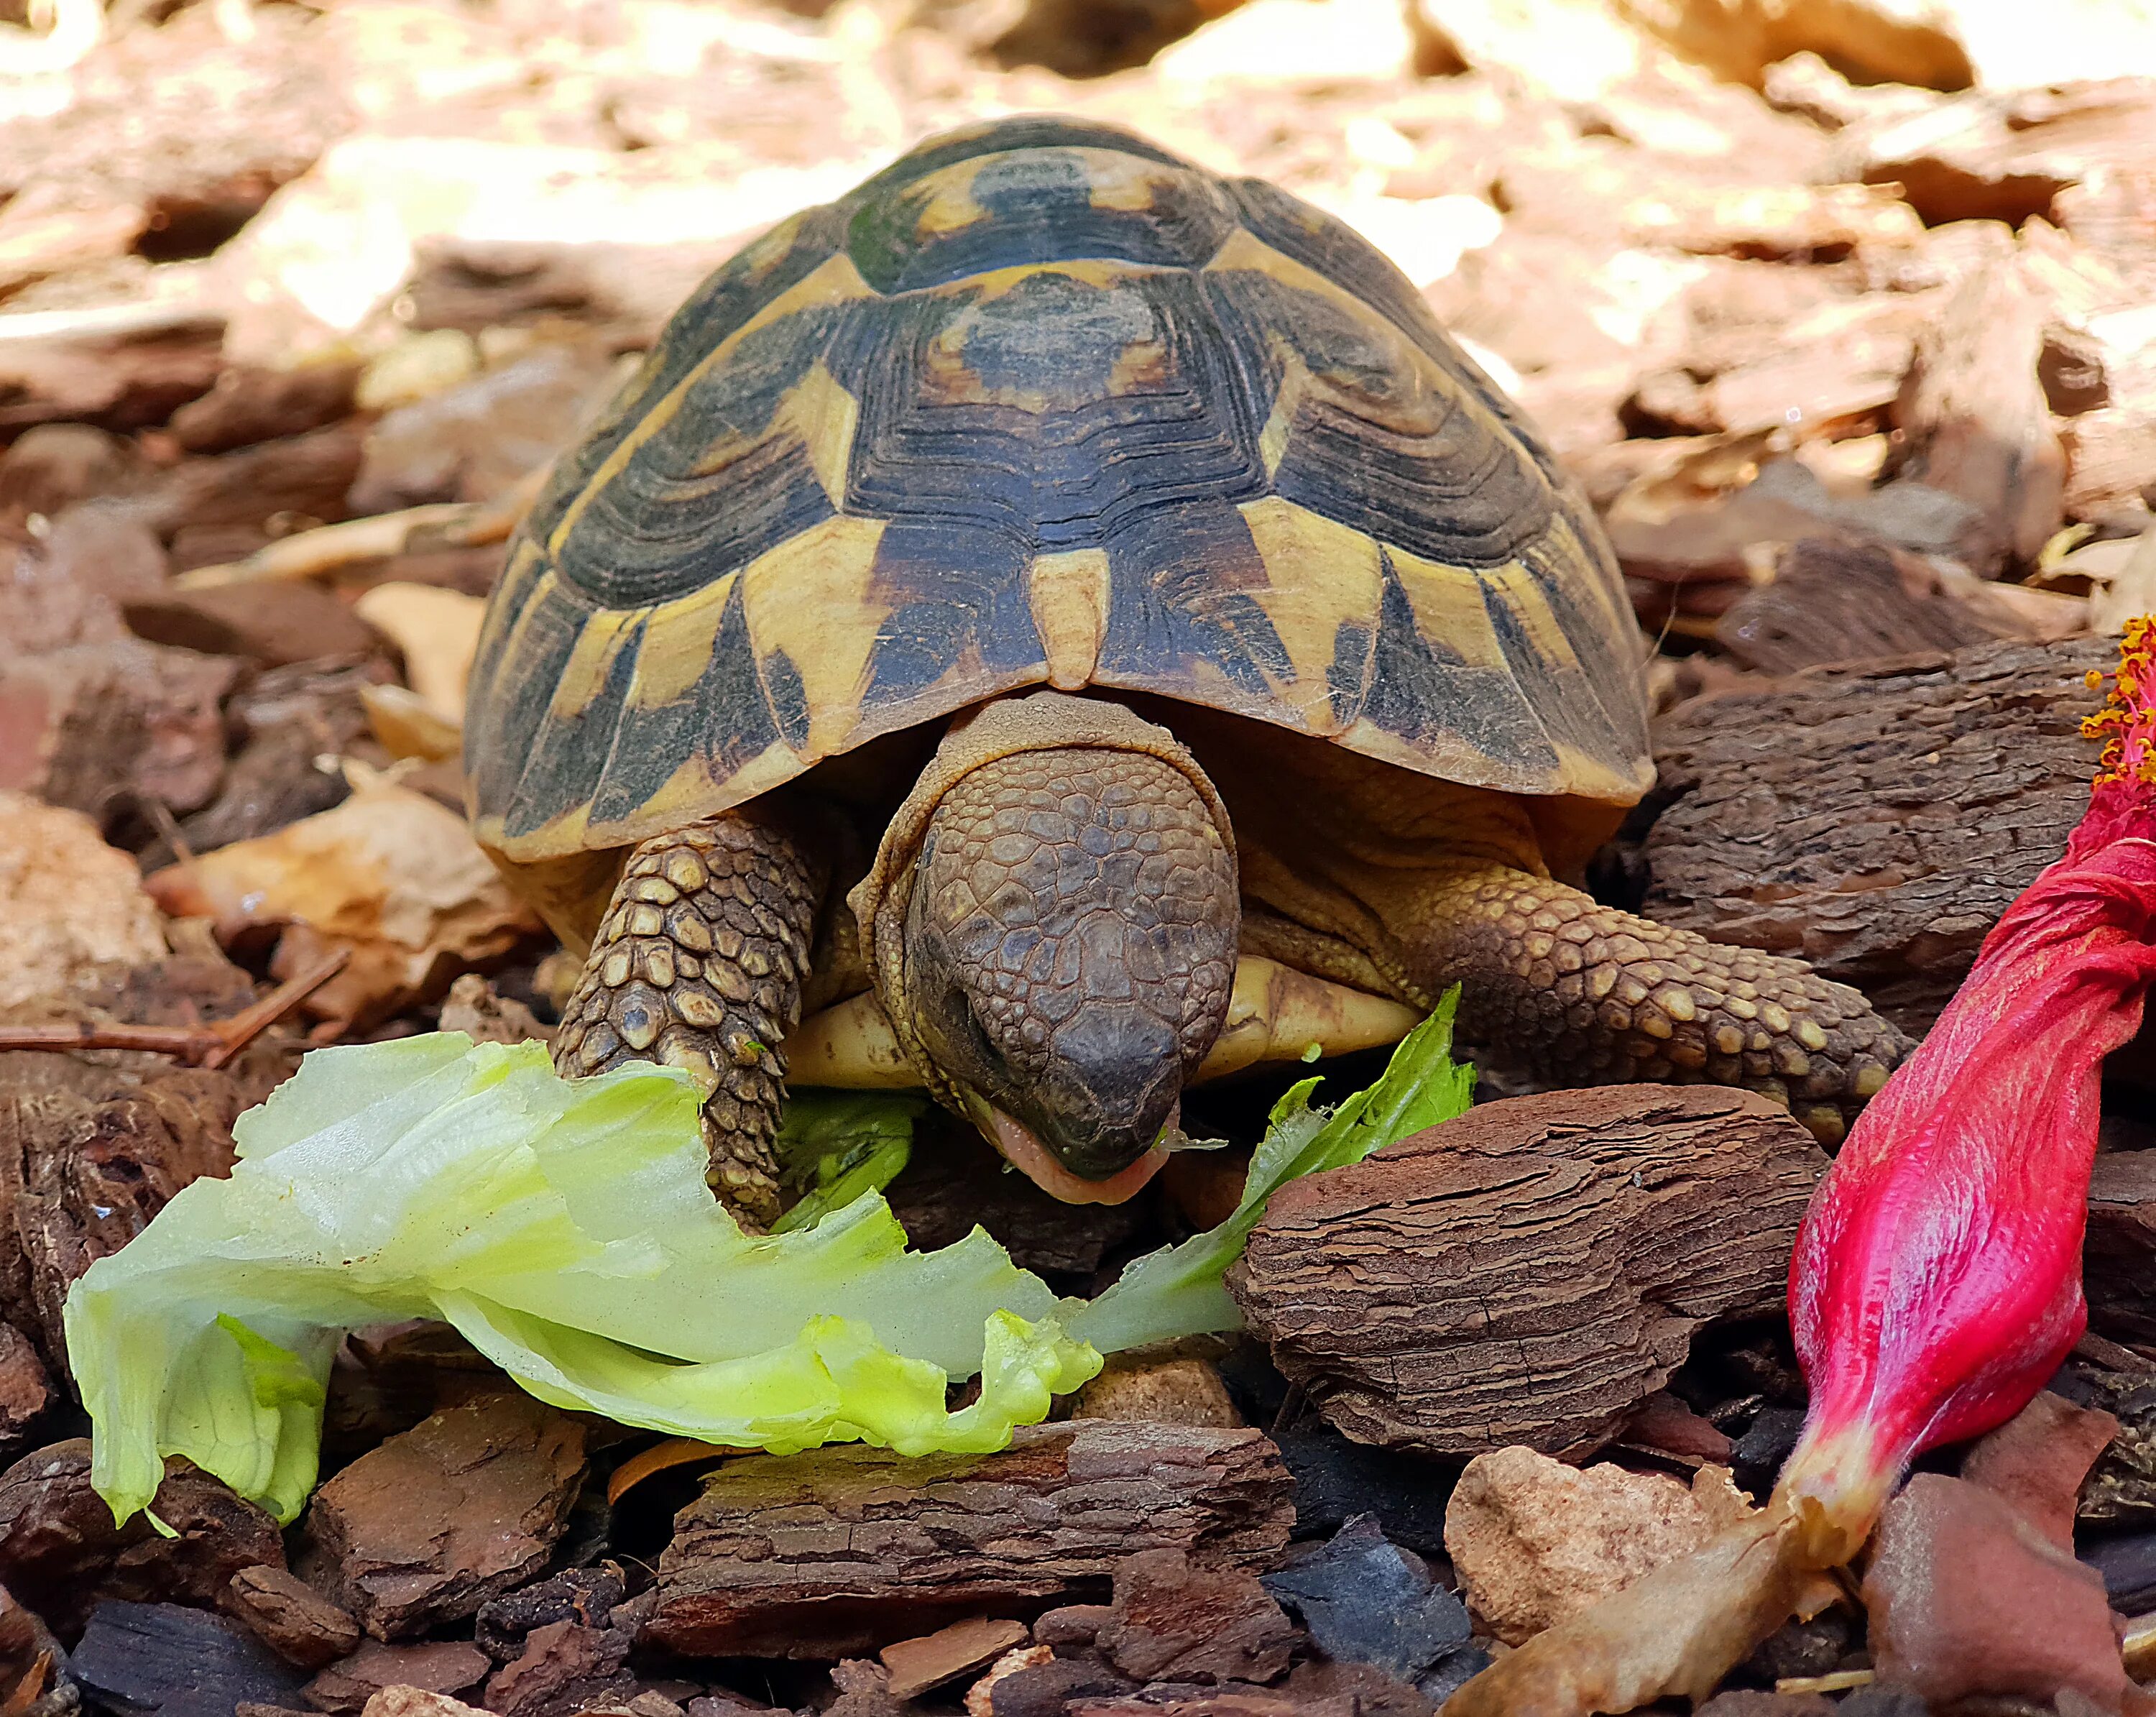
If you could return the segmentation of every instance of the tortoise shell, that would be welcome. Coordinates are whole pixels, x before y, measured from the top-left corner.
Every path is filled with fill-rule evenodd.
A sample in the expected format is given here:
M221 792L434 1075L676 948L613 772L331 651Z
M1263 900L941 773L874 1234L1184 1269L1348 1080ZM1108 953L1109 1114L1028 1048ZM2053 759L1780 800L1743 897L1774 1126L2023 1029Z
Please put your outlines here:
M1158 693L1318 736L1424 774L1518 793L1629 804L1648 784L1645 699L1633 622L1614 563L1584 501L1512 405L1445 335L1413 285L1353 231L1266 182L1220 178L1116 128L1034 116L988 123L927 141L838 202L799 213L744 249L698 288L583 444L562 458L514 544L484 625L465 727L469 796L481 841L514 864L623 846L766 793L823 759L997 695L1039 685Z

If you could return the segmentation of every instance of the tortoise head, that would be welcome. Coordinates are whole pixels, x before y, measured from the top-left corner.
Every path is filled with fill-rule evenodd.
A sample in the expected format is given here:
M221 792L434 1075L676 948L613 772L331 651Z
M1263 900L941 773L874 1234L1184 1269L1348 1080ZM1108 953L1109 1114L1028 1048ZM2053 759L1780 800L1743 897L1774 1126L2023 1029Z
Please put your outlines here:
M1235 857L1224 815L1202 774L1171 737L1118 707L1048 694L988 708L1019 713L949 738L897 820L912 830L910 873L884 896L870 957L881 1000L900 1041L941 1100L971 1120L1014 1165L1066 1201L1116 1202L1134 1194L1166 1159L1160 1137L1177 1119L1183 1086L1209 1051L1225 1020L1235 970L1240 915ZM1127 743L1133 735L1156 740L1144 750ZM1104 724L1124 742L1101 743Z

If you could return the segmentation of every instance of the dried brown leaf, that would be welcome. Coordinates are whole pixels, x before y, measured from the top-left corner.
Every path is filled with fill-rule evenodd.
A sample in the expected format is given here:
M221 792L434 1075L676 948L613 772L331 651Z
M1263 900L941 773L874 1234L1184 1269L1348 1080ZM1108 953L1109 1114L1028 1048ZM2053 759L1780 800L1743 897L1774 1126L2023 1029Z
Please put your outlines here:
M512 896L457 815L422 793L378 779L363 783L345 803L259 839L235 843L150 878L151 893L174 916L213 916L223 923L297 921L307 932L288 931L279 950L280 969L337 947L352 951L347 969L309 998L310 1013L343 1025L363 1025L442 994L455 975L505 954L541 927L528 908Z
M1704 1699L1730 1668L1798 1609L1814 1576L1801 1552L1796 1519L1784 1514L1761 1512L1735 1525L1697 1551L1662 1565L1583 1613L1537 1636L1467 1683L1443 1707L1443 1717L1587 1717L1589 1713L1624 1713L1671 1694Z

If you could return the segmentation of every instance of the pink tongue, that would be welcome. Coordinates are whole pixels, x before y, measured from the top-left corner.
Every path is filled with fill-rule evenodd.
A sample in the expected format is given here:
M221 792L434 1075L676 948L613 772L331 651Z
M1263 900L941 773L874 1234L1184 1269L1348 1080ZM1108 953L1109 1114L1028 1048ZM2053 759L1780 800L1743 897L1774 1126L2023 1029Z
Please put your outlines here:
M1073 1204L1118 1205L1135 1195L1167 1164L1170 1153L1158 1145L1111 1177L1096 1181L1080 1177L1064 1166L1023 1123L998 1109L992 1109L993 1142L1009 1161L1045 1191L1062 1201Z

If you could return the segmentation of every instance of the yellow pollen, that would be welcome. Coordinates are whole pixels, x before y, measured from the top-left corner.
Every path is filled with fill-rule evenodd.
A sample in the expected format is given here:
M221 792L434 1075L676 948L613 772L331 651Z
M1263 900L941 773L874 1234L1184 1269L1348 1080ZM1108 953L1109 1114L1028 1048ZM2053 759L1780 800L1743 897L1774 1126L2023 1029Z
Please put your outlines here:
M2156 617L2141 616L2128 622L2124 629L2118 669L2112 680L2103 708L2082 721L2081 730L2085 738L2104 740L2095 785L2128 782L2156 786ZM2105 676L2092 669L2084 678L2090 689L2102 689Z

